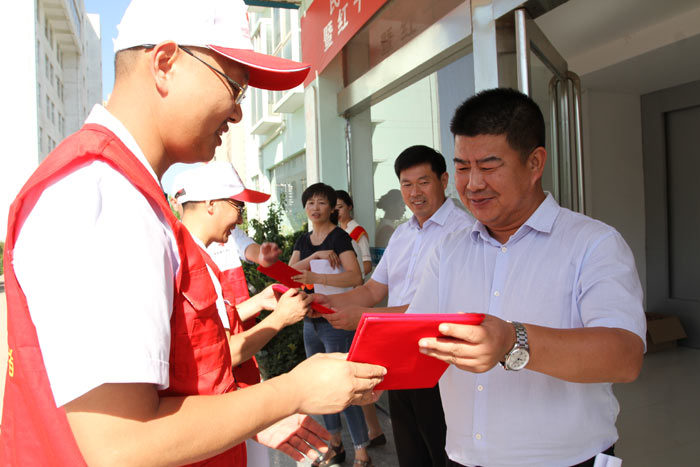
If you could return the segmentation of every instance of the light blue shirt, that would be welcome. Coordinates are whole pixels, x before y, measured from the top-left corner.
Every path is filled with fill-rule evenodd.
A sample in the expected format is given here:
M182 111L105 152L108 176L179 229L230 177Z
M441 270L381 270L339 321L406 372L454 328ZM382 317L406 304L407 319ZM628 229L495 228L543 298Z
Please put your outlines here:
M473 217L465 211L456 206L453 199L448 198L436 212L420 226L414 215L409 221L399 225L392 235L384 253L372 276L373 280L388 286L388 298L387 305L391 307L409 304L413 298L426 263L435 245L439 243L442 237L446 234L472 226L474 222Z
M642 291L631 251L618 232L606 224L560 207L549 194L535 212L504 245L496 241L482 223L476 222L473 227L447 236L433 251L408 312L429 313L483 312L508 320L556 328L607 327L626 329L645 339L646 324L642 303ZM507 371L498 365L486 373L476 374L450 367L439 382L447 425L447 453L452 460L464 465L505 466L563 466L577 464L610 447L618 438L615 423L619 408L610 383L592 384L571 383L526 369L518 372Z

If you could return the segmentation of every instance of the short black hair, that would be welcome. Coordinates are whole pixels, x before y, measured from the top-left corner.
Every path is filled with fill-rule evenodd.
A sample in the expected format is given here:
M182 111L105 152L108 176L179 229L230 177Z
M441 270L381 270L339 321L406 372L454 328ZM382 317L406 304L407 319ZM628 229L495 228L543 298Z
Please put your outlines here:
M528 96L514 89L508 88L496 88L482 91L466 100L457 108L451 122L450 129L454 136L505 135L506 140L513 149L519 152L524 160L537 147L544 147L546 138L544 118L539 106Z
M422 164L429 163L433 172L440 178L446 171L446 163L444 157L436 150L427 146L421 145L416 145L408 148L401 152L395 161L394 166L396 176L400 178L400 173L404 170Z
M336 190L337 199L343 201L351 210L354 206L353 201L351 197L347 191L343 190Z
M337 199L336 191L330 186L320 182L311 185L306 188L302 194L302 204L304 208L308 200L314 196L320 196L325 197L328 201L331 209L334 209Z

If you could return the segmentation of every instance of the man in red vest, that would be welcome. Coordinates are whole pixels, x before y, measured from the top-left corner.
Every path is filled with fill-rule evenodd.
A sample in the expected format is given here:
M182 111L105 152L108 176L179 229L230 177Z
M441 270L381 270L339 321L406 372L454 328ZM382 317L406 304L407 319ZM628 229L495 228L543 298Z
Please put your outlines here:
M216 291L207 270L207 260L192 237L171 212L158 181L171 164L210 160L229 124L242 120L240 104L248 85L276 90L288 89L303 82L309 67L251 51L246 8L241 0L134 0L124 15L115 44L115 87L106 107L96 106L82 129L62 142L27 181L10 209L4 264L8 307L8 352L12 360L6 383L0 443L0 464L26 466L106 464L181 465L206 461L208 465L245 465L244 440L255 434L301 459L301 452L317 457L307 443L320 447L324 434L306 419L287 418L296 413L328 413L340 411L350 403L370 403L377 398L371 391L386 371L381 367L353 364L337 356L309 359L287 374L241 390L236 385L226 334L216 309Z
M212 256L207 258L208 268L217 293L217 309L224 326L229 343L234 377L239 387L260 383L260 374L254 356L270 339L285 327L300 321L306 314L311 298L295 289L290 289L277 301L271 286L252 297L248 298L245 276L240 283ZM241 230L236 227L242 223L245 203L260 203L268 200L270 195L246 188L233 166L229 162L215 161L185 171L179 175L180 188L176 193L182 212L182 222L207 256L213 243L226 244L230 236ZM257 467L268 465L269 451L259 444L248 440L246 444L248 463ZM264 309L274 311L258 324L253 318ZM273 250L269 244L257 245L259 249ZM235 271L243 272L240 266Z

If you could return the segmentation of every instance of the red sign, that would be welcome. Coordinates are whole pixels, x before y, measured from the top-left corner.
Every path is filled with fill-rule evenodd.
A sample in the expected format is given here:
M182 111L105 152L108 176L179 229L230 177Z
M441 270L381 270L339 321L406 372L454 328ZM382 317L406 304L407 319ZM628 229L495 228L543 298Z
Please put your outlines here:
M306 86L315 79L317 73L321 73L330 62L342 49L345 45L387 0L314 0L301 19L302 61L311 65L311 70L304 84Z

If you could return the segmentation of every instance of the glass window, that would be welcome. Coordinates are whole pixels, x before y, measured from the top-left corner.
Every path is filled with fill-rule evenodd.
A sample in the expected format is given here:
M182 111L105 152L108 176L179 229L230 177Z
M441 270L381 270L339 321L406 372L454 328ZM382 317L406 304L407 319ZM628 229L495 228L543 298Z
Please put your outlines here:
M386 99L370 107L372 128L372 147L374 178L375 216L376 223L375 238L370 242L376 247L385 248L396 227L410 218L412 214L406 207L401 196L399 182L394 170L394 161L403 150L411 146L421 144L440 150L440 133L437 106L437 87L435 73L419 81Z
M275 195L278 202L284 199L285 207L285 223L291 230L296 231L300 229L307 220L306 214L301 202L301 196L307 185L306 172L306 165L305 154L302 154L286 160L271 169L269 173Z

